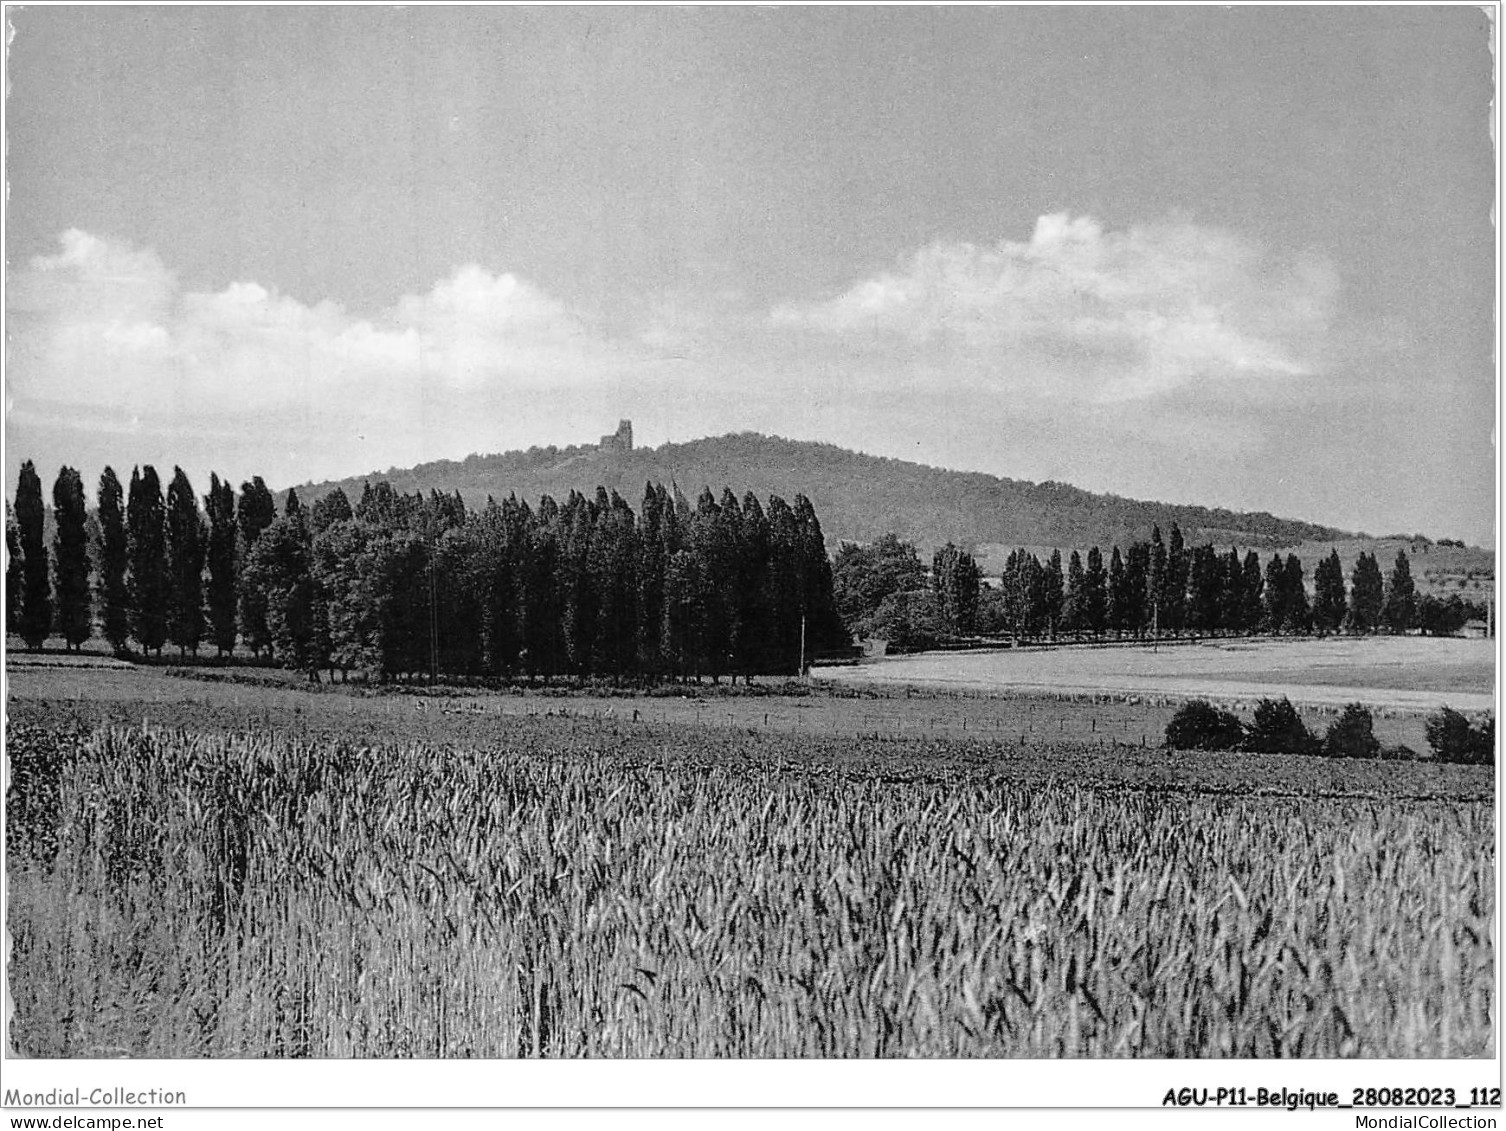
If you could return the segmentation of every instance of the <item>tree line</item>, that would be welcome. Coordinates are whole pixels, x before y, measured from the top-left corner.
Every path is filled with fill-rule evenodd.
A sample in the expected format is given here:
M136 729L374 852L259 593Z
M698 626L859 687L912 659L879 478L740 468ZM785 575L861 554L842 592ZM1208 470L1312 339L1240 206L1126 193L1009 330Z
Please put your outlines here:
M65 466L54 483L52 554L46 553L42 485L30 461L21 468L14 508L7 513L7 628L35 649L57 634L75 651L98 630L117 653L161 654L166 645L195 656L207 645L225 657L241 646L262 659L307 672L377 677L696 679L794 673L810 655L848 643L833 600L832 573L819 520L804 494L793 501L704 490L694 505L661 484L648 484L638 513L615 492L572 493L561 503L546 494L534 508L512 496L470 511L458 493L400 494L385 482L367 483L355 506L339 488L306 507L291 490L281 510L260 476L236 489L213 473L202 504L180 468L165 491L151 465L134 470L127 489L107 467L98 484L96 512L88 515L81 476Z
M1347 581L1336 549L1315 565L1310 594L1303 563L1293 554L1274 553L1264 564L1255 550L1219 552L1212 543L1188 548L1176 523L1166 540L1157 524L1148 541L1135 541L1124 552L1115 544L1107 560L1099 547L1071 552L1065 563L1059 549L1044 561L1022 549L1010 553L996 587L981 585L982 574L972 556L949 544L935 554L928 577L914 546L890 535L868 546L842 545L835 558L834 581L839 610L854 633L888 638L902 647L923 647L956 637L999 634L1027 640L1084 637L1143 638L1186 634L1324 634L1422 631L1434 635L1452 635L1481 610L1451 594L1446 600L1417 593L1406 552L1400 550L1387 576L1374 555L1362 552Z

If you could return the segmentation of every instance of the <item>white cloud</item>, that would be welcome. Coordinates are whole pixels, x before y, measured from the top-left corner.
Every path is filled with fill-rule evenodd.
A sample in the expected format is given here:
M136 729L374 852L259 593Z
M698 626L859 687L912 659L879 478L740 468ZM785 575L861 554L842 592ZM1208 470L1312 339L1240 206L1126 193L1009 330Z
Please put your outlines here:
M1220 396L1254 380L1316 377L1337 294L1337 275L1321 256L1275 254L1238 235L1179 220L1109 233L1089 217L1041 216L1028 242L1002 241L990 249L967 243L936 243L917 251L895 270L861 281L828 302L783 304L772 311L768 323L778 329L815 331L880 356L902 351L912 358L942 359L941 374L1009 392L1074 397L1105 403L1161 397L1190 387Z
M938 452L962 444L968 431L982 429L984 449L1023 429L1045 452L1067 451L1070 436L1111 434L1181 452L1205 426L1226 445L1237 431L1245 450L1262 443L1272 384L1282 383L1282 398L1340 389L1323 356L1350 340L1329 325L1336 302L1335 273L1319 258L1275 254L1242 237L1180 221L1108 233L1091 219L1042 216L1029 240L993 246L937 242L827 301L791 302L766 313L741 292L684 290L622 296L588 316L521 277L470 264L379 311L358 315L333 301L307 303L250 280L205 292L186 289L155 253L76 231L63 234L58 254L37 257L9 273L5 425L10 441L53 444L63 460L92 442L102 461L195 458L226 473L254 472L284 482L597 435L621 415L638 417L641 436L690 437L749 427L907 453L914 444L916 396L937 407Z
M245 280L211 293L186 291L155 254L75 230L63 233L59 254L38 257L10 275L7 404L24 418L56 417L74 409L165 429L212 429L226 418L243 418L249 431L273 417L305 422L311 434L356 420L364 431L397 435L476 418L517 392L584 392L615 385L643 350L596 335L562 304L516 276L465 265L422 294L408 295L371 318L356 317L330 300L310 305Z

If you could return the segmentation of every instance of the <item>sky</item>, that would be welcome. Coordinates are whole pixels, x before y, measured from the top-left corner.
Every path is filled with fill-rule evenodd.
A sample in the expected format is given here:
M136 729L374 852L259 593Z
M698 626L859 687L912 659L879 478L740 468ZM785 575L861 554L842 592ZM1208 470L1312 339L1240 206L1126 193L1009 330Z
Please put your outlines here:
M6 494L26 458L49 484L64 463L95 484L103 467L182 466L202 494L213 471L237 484L259 473L272 487L538 445L590 442L630 417L640 446L750 430L942 466L1150 499L1257 510L1378 534L1413 531L1493 546L1496 513L1494 27L1478 7L1009 8L124 8L7 8L4 429Z

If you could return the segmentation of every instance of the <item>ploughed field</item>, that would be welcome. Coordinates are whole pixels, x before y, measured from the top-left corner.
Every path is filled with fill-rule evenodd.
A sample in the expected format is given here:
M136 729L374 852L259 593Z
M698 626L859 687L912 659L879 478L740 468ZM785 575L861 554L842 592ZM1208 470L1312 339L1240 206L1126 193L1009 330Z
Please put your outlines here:
M1020 700L747 696L692 699L349 694L178 680L156 671L11 670L7 880L17 1050L31 1056L1489 1056L1493 1045L1494 768L1164 751L1113 725L1127 704L1075 704L1100 713L1084 735L1052 729L1060 703Z

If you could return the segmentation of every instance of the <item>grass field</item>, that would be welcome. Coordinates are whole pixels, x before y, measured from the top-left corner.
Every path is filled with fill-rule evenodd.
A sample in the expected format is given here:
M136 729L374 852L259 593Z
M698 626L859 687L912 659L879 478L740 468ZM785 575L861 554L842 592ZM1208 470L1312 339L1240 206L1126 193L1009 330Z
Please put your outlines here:
M841 683L1033 694L1135 695L1171 700L1204 697L1237 704L1286 695L1295 703L1328 708L1356 701L1395 713L1423 713L1447 704L1461 711L1493 711L1495 640L1407 637L1338 637L1325 639L1218 640L1145 646L1041 648L962 653L927 653L869 661L854 667L819 669L820 678Z
M1494 768L1159 750L1143 703L807 688L794 695L667 697L382 694L180 677L165 671L42 663L10 665L7 895L19 1051L36 1056L1484 1056L1493 1048Z

